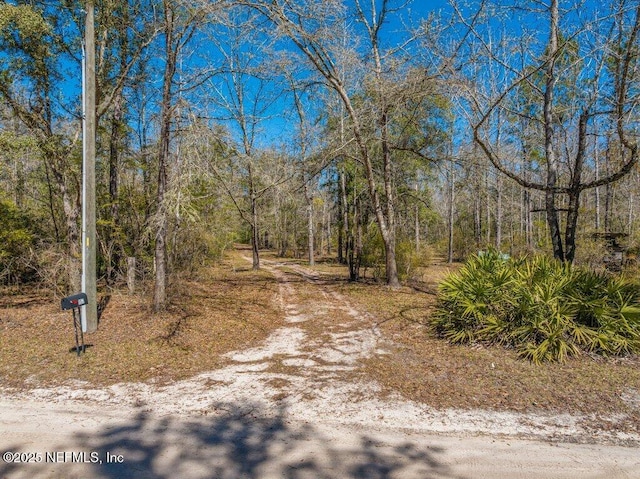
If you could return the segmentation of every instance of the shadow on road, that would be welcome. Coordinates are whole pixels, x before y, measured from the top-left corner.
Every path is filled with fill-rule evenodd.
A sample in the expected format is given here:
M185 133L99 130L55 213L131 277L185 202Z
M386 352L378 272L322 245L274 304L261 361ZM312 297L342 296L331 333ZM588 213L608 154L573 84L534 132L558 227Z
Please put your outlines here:
M257 408L238 407L232 404L218 404L212 410L215 416L185 417L176 415L163 417L142 412L127 420L104 424L94 433L79 432L61 444L52 444L47 451L34 449L34 442L29 441L8 450L18 452L43 454L42 462L25 464L0 463L0 478L88 477L105 479L160 478L261 479L274 478L298 479L351 478L373 479L394 478L434 478L461 479L437 459L446 451L437 447L419 447L402 438L381 442L372 435L362 434L341 435L326 429L322 430L310 424L288 423L284 411L266 418ZM55 463L43 455L56 450L59 462ZM89 463L98 458L102 463ZM67 452L67 456L60 456L59 452ZM77 430L82 431L83 425L79 424ZM114 462L107 463L107 456Z

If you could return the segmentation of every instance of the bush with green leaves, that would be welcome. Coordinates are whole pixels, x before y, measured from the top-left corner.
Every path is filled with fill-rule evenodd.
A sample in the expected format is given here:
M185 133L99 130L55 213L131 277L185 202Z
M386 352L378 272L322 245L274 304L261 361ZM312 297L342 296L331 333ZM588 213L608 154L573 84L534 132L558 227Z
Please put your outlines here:
M24 278L31 271L27 266L29 253L34 241L34 236L27 217L17 207L14 203L8 200L0 200L0 282L16 282Z
M396 243L396 259L399 279L403 281L407 280L420 279L424 267L428 266L431 260L431 250L428 245L424 245L418 250L413 242L407 239L402 239Z
M521 259L509 259L493 250L482 254L472 256L459 272L452 274L440 284L438 307L431 323L439 335L454 343L475 343L498 344L515 349L520 356L536 363L547 361L563 361L568 357L587 352L606 356L637 354L640 350L640 286L622 277L612 277L552 260L545 256L526 257Z

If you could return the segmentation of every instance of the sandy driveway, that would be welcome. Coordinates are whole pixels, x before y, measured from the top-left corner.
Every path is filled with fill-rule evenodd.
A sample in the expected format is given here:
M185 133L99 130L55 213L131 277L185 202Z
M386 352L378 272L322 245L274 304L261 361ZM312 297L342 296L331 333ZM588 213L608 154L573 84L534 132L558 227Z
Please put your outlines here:
M259 347L229 354L226 367L163 387L146 384L125 384L103 389L72 387L30 391L28 396L5 390L0 397L0 448L4 462L0 462L0 478L81 477L104 478L408 478L640 478L640 437L624 436L587 437L579 418L568 416L539 416L479 411L439 411L395 397L380 399L378 386L358 374L357 365L362 358L387 354L371 320L354 309L314 272L298 266L264 262L279 281L279 301L286 321L283 327L274 331Z

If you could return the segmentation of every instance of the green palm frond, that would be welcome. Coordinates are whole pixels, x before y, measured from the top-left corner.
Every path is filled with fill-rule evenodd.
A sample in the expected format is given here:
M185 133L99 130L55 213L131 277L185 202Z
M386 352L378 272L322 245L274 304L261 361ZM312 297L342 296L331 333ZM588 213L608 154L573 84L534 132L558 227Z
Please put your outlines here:
M544 361L561 361L585 351L606 355L636 354L640 352L640 286L622 277L611 278L605 275L564 264L544 256L535 256L516 259L507 259L493 249L483 254L472 256L461 270L445 279L439 286L439 306L431 321L432 326L444 338L455 343L470 343L476 341L506 345L515 348L520 356L536 363Z

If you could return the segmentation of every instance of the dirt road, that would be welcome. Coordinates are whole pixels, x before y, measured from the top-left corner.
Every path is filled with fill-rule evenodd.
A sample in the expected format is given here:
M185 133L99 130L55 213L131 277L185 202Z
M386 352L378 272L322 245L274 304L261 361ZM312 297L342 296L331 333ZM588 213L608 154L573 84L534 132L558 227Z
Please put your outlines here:
M84 383L56 389L31 390L28 394L4 390L0 396L0 453L4 453L0 468L0 478L248 478L529 478L640 478L640 437L586 437L578 418L567 416L540 416L480 411L439 411L395 397L381 397L378 386L358 373L358 361L372 355L388 354L371 320L356 310L318 274L296 265L265 262L279 281L279 301L286 323L258 347L229 354L226 367L163 387L151 384L121 384L102 389L89 389Z

